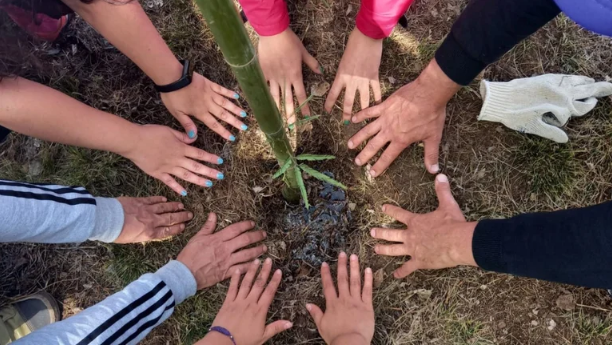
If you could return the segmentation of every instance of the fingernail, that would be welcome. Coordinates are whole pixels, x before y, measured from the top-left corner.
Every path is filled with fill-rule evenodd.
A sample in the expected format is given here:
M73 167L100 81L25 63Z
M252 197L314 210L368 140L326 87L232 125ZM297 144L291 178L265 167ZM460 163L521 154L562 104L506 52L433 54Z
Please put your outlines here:
M373 177L376 177L377 174L375 170L371 169L370 171L370 175Z
M192 130L188 132L188 136L191 140L192 139L195 137L195 131Z
M267 252L268 249L266 245L263 246L263 251L266 252Z
M343 123L344 126L346 126L350 124L350 121L348 120L344 120Z
M191 213L190 214L189 212L188 217L190 220L193 216L193 214Z
M213 183L211 181L207 180L205 183L205 186L209 188L213 186Z
M343 251L342 251L339 256L342 257L346 257L346 253Z
M349 140L348 142L348 146L351 150L354 146L352 140Z
M437 164L433 164L435 165L432 165L430 169L433 171L431 172L437 173L439 170L439 165Z
M319 70L321 74L324 74L325 72L324 67L321 65L319 65Z
M324 262L322 263L322 267L328 267L329 266L328 263Z
M259 259L255 259L253 262L253 264L257 265L261 264L260 263Z
M246 112L245 111L241 111L240 114L241 117L244 118L247 116Z
M356 261L357 260L357 256L354 254L353 253L350 257L351 262L352 261Z
M183 190L182 192L181 190L181 194L183 197L187 196L188 192L187 194L187 191Z
M222 173L217 173L217 179L219 180L223 180L224 178L224 174Z
M178 207L179 209L183 209L184 207L184 205L183 204L179 204Z
M365 273L368 274L372 274L372 270L369 266L367 269L366 267Z
M282 273L283 272L279 269L278 269L273 273L276 275L281 275Z
M230 135L229 140L233 142L235 141L235 136L234 135Z
M235 99L239 99L240 97L241 96L237 93L234 93L233 98Z
M362 163L360 159L358 158L356 158L355 161L356 164L360 166L361 166Z
M240 128L242 129L240 130L246 131L248 128L248 126L244 124L242 124Z
M267 233L264 232L263 235L264 239L265 238L267 237Z
M163 197L162 200L162 202L167 202L167 198Z
M437 181L443 183L447 183L448 181L448 180L447 176L443 174L440 174L436 176Z
M312 306L310 304L306 304L306 308L309 312L310 311L312 310Z
M222 158L218 158L217 161L217 162L219 165L223 164L224 160Z
M358 121L356 117L352 117L351 120L352 122L357 123Z
M265 261L266 265L267 264L271 263L271 259L270 258L266 258Z
M375 229L371 229L370 233L372 237L375 237L376 236L376 232Z

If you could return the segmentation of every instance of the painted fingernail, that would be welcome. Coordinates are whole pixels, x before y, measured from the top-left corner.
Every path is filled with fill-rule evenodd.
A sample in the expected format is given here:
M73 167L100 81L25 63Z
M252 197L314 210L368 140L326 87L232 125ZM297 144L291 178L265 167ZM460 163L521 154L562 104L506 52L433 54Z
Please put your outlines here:
M246 131L248 128L248 126L244 124L242 124L240 128L242 129L240 130Z
M234 135L230 135L229 140L233 142L235 141L235 136Z
M241 117L245 118L247 115L245 111L241 111L240 114Z
M440 169L439 170L439 165L437 164L435 164L431 166L431 169L433 173L437 173Z
M319 70L321 74L324 74L325 72L324 67L321 65L319 65Z
M360 166L361 166L362 163L360 159L358 158L356 158L355 161L356 164Z
M350 124L350 121L348 120L344 120L343 123L344 126L346 126Z
M376 232L375 229L371 229L370 233L372 237L375 237L376 236Z
M235 99L239 99L240 97L241 96L237 93L234 93L233 98Z
M436 178L439 181L437 182L446 183L448 182L448 180L447 176L443 174L438 174Z
M205 186L210 188L211 186L212 188L213 184L211 181L207 180L205 183Z
M218 158L217 161L217 162L219 165L223 164L224 160L222 158Z
M183 197L187 196L188 192L187 194L187 191L183 190L182 192L181 190L181 194Z
M195 137L195 131L192 130L188 132L188 136L191 140L192 139Z
M224 178L224 174L222 173L217 173L217 179L219 180L223 180Z

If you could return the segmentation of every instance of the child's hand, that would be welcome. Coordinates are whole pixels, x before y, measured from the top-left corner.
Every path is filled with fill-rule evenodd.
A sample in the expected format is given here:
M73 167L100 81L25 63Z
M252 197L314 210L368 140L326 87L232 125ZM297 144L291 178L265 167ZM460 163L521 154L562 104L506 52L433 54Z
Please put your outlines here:
M134 145L130 151L121 154L132 161L147 174L162 181L177 193L183 196L187 195L187 190L172 177L174 176L203 187L212 187L212 182L199 175L203 175L213 179L224 179L223 174L217 170L210 168L199 163L197 161L203 161L213 164L220 164L224 161L217 156L196 148L186 143L190 141L186 134L164 126L154 125L139 126L138 132L134 134Z
M361 278L358 257L353 254L350 259L350 280L347 271L347 255L341 251L338 261L338 294L335 289L328 263L323 263L321 270L323 289L326 302L326 310L324 314L317 305L310 304L306 306L312 317L321 336L327 344L333 345L348 344L354 345L371 343L374 333L374 314L372 302L372 296L373 276L370 268L366 268L363 291L361 285Z
M245 345L261 345L274 336L292 327L292 323L285 320L276 321L266 326L266 317L281 280L282 274L280 270L275 271L270 283L266 285L272 266L272 260L267 258L257 278L254 282L260 263L257 259L251 264L240 286L239 287L240 274L239 270L233 273L225 302L213 322L212 326L222 327L229 331L234 338L236 344ZM210 332L199 344L231 344L230 338L217 332Z

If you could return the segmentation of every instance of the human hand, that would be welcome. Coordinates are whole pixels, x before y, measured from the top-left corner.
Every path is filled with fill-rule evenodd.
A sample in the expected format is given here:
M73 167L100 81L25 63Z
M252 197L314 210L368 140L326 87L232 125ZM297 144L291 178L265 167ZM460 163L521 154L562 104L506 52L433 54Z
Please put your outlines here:
M164 126L156 125L138 126L138 131L134 136L134 145L132 149L122 155L134 162L139 168L149 175L158 179L182 196L187 196L187 190L176 181L172 175L200 186L207 187L212 187L212 182L199 175L203 175L215 179L223 179L224 175L216 169L212 169L197 162L199 160L214 164L220 164L224 161L217 156L188 145L189 140L187 135Z
M206 222L200 231L194 235L178 256L177 259L188 267L195 277L198 289L209 287L230 277L235 271L246 272L249 267L251 261L267 251L267 247L263 245L247 249L242 249L250 245L261 241L266 238L266 233L262 231L247 231L253 229L256 224L252 221L245 221L233 224L215 233L217 218L214 213L210 213Z
M192 212L182 211L184 208L183 204L176 202L167 202L165 197L158 196L142 198L122 197L117 198L123 208L124 214L124 224L121 233L114 243L132 243L143 242L156 239L160 239L176 235L185 229L185 223L193 218Z
M240 130L245 131L248 127L241 121L236 116L244 118L247 116L246 112L230 101L230 99L239 99L239 95L235 92L227 89L211 81L197 73L193 73L191 84L184 88L177 91L161 94L161 98L167 109L181 124L184 128L188 138L187 143L191 143L196 140L197 132L197 128L190 116L194 116L215 132L227 140L234 141L235 137L222 125L219 123L218 119L223 121Z
M350 258L350 278L347 272L347 255L341 251L338 260L338 294L336 292L328 263L323 263L321 271L323 290L326 302L326 310L324 314L319 307L313 304L307 304L306 307L313 319L321 336L327 344L350 344L354 345L361 344L370 344L374 334L375 319L372 301L373 276L370 268L365 269L363 291L361 285L361 277L358 257L353 254Z
M375 102L381 102L381 91L379 79L379 70L382 53L382 39L374 39L362 34L356 27L350 35L346 48L338 68L336 76L325 103L325 109L329 114L333 109L333 107L342 90L345 89L343 108L343 116L344 124L347 125L351 117L355 95L356 92L359 91L361 110L368 108L370 103L370 87L372 88Z
M359 166L366 164L372 157L388 143L390 143L370 171L371 176L376 177L383 173L405 148L414 142L423 141L425 148L425 167L431 174L439 172L438 158L439 154L439 147L442 135L446 113L446 105L448 101L458 90L460 86L447 77L434 60L428 66L421 74L418 79L404 86L395 92L381 104L362 111L353 116L352 121L356 123L372 118L378 118L367 125L351 138L348 142L349 149L356 148L367 139L372 138L355 159L355 163Z
M294 104L292 90L292 86L299 105L304 104L300 112L305 115L310 115L310 110L308 104L306 103L307 97L304 86L302 71L302 61L317 74L322 74L322 70L317 60L309 54L298 37L292 30L288 28L280 34L269 36L260 36L259 41L258 50L260 63L265 77L269 83L271 94L280 110L280 95L282 91L285 102L285 112L288 124L294 123L296 119L294 112Z
M247 273L239 287L240 272L234 270L227 295L223 305L212 324L212 326L222 327L229 331L234 338L235 344L246 345L262 345L274 336L292 327L292 323L286 320L280 320L266 325L266 319L268 311L281 281L282 274L280 270L276 270L268 285L266 286L272 265L272 260L267 258L256 280L254 280L261 262L257 260L250 264ZM231 344L230 338L217 332L211 332L198 344Z
M472 239L476 223L467 223L457 203L451 193L448 178L440 173L436 178L435 183L436 193L439 200L439 206L435 211L425 214L415 214L392 205L383 205L383 212L406 225L407 229L397 230L393 229L375 228L371 230L371 237L397 243L388 245L376 245L374 251L378 254L388 256L411 256L410 260L405 263L393 273L395 278L403 278L419 269L438 269L463 265L476 266L472 251Z

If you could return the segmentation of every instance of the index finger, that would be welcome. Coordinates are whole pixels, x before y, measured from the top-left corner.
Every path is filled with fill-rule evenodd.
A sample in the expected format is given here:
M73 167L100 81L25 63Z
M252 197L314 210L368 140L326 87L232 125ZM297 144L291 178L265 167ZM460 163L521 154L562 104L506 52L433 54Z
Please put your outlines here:
M255 227L255 223L252 221L244 221L232 224L217 233L223 241L228 241L233 239L243 233Z
M358 132L354 136L350 138L347 144L349 149L353 149L359 146L363 142L369 138L373 136L379 132L381 128L379 127L381 126L378 120L369 124Z
M240 98L238 94L234 91L232 91L221 86L213 82L210 82L210 87L214 92L230 99L238 99Z
M373 228L371 231L371 235L373 238L380 239L391 242L404 242L405 230L390 229L380 228Z
M307 100L308 100L304 87L303 80L301 77L300 79L294 82L293 86L298 103L298 104L301 108L298 110L302 113L301 114L306 116L310 115L310 109Z
M329 265L325 261L321 267L321 273L323 290L326 301L326 303L330 303L331 300L338 298L338 297L332 278Z
M356 85L354 85L354 82L350 82L345 89L343 107L343 120L350 120L352 112L354 102L355 94L357 90Z
M354 123L358 123L370 118L378 117L382 115L383 109L382 104L380 104L375 106L364 109L354 115L350 120Z
M339 79L341 78L337 76L332 85L329 92L324 105L325 110L330 114L333 109L333 107L336 102L338 98L340 93L344 87L344 83Z
M382 211L389 216L407 225L417 214L412 213L397 206L386 204L382 206Z

